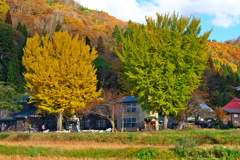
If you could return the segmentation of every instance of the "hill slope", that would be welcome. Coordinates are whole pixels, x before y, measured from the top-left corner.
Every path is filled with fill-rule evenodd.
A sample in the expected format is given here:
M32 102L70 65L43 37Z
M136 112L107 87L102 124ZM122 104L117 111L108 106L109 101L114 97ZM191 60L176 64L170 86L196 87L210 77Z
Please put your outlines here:
M111 39L114 27L117 25L123 28L127 26L127 23L117 19L107 13L102 11L92 10L86 8L77 3L72 0L18 0L6 0L7 4L10 6L10 10L12 21L13 26L16 27L19 21L20 22L26 25L30 36L32 36L35 32L38 33L46 32L52 34L55 30L58 20L61 25L63 30L67 30L74 35L78 34L82 37L88 36L92 41L92 43L95 47L97 40L101 35L102 39L107 42Z

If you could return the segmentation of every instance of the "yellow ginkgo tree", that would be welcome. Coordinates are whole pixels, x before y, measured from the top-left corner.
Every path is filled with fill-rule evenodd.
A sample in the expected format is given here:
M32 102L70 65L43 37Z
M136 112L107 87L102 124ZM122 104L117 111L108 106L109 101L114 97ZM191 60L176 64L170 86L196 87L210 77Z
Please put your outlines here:
M96 86L97 80L94 67L92 61L96 59L97 55L94 49L90 52L90 47L86 45L84 40L79 40L79 36L72 37L67 31L55 32L51 37L48 35L40 37L37 33L34 37L28 38L24 50L23 63L26 68L24 75L26 82L26 90L30 91L29 95L30 99L30 103L33 102L40 109L57 116L57 130L62 130L62 119L64 115L73 115L78 110L85 107L86 103L97 97L100 93L96 91Z

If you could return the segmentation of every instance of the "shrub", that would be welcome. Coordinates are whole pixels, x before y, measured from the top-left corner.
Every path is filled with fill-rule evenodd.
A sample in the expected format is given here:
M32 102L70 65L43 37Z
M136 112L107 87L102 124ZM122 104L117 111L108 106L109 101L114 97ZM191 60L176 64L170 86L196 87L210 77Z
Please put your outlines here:
M4 140L6 138L10 136L10 134L8 133L1 133L0 136L0 140Z
M14 141L24 141L29 139L30 138L30 134L20 133L16 133L18 134L11 134L11 136L9 136L9 140Z
M230 160L238 159L240 156L240 150L238 149L234 149L219 147L215 147L204 150L200 148L188 149L185 150L185 157L188 157L190 160L191 158L198 159L204 159L208 158L215 159L217 158L222 159L232 159Z
M207 144L219 144L219 143L218 139L215 138L216 136L208 134L209 133L202 133L204 134L200 134L196 137L195 138L196 141L198 145Z
M150 159L154 156L154 152L152 148L142 148L144 149L139 150L137 154L137 157L140 159Z
M180 138L179 142L177 142L174 151L175 149L175 152L181 155L185 155L186 153L186 149L191 148L197 147L196 146L196 141L189 138L183 137L181 138Z

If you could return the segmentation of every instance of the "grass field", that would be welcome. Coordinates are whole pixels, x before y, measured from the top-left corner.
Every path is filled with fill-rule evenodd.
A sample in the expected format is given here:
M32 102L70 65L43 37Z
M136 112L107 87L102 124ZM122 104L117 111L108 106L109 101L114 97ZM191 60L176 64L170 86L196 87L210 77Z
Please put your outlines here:
M39 160L46 159L51 160L59 159L63 160L82 159L120 159L192 159L240 159L240 130L186 130L182 131L170 130L165 131L149 132L136 132L114 133L33 133L0 133L0 159L30 159Z

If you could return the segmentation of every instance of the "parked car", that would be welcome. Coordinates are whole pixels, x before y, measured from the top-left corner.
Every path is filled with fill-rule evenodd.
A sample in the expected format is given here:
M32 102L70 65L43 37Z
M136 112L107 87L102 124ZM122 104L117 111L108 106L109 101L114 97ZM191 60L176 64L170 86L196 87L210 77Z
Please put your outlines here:
M198 122L198 125L202 128L213 128L214 127L213 123L209 122Z
M172 129L176 129L178 125L178 123L174 122L170 125L169 129L170 128Z

